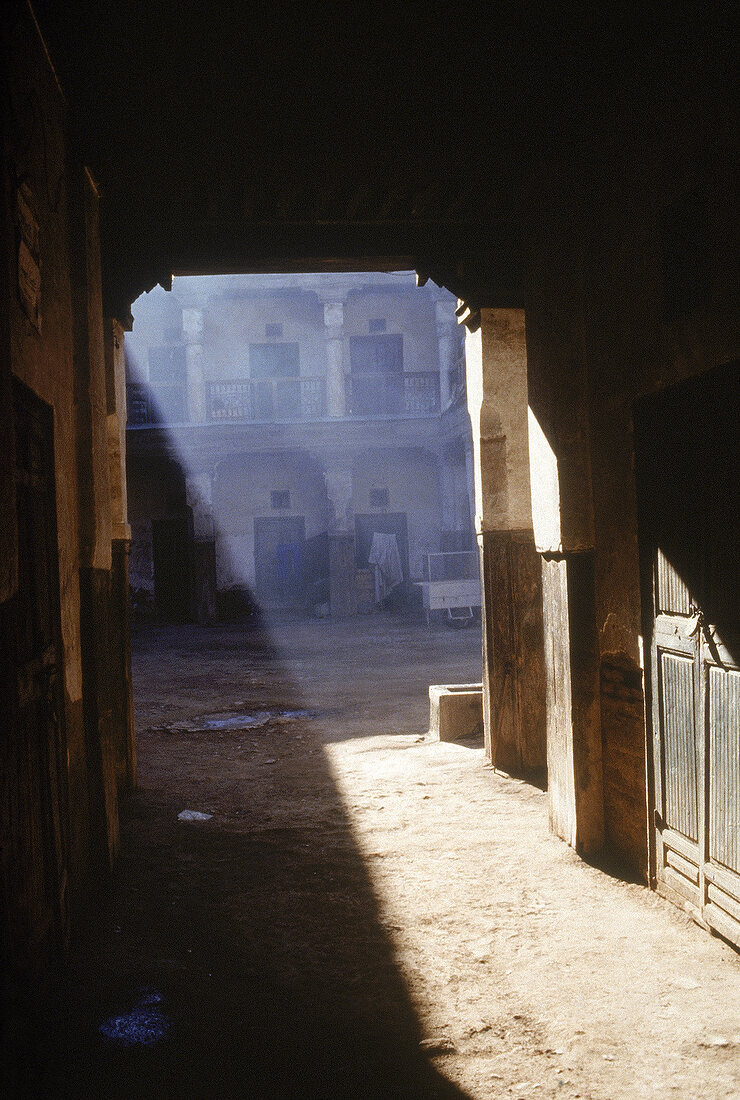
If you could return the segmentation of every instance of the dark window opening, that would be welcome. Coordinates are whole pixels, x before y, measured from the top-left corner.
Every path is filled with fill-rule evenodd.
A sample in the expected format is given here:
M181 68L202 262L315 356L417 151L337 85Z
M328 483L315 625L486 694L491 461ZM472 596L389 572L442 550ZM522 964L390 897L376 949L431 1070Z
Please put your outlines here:
M277 510L286 510L290 508L290 492L287 490L273 490L270 495L272 509Z
M266 338L282 338L283 334L283 325L280 323L270 323L265 325L265 334Z
M383 318L369 319L369 333L386 333L386 319Z
M354 415L366 415L399 414L403 409L403 336L398 334L352 336L350 340L351 389L349 406Z
M386 487L379 489L370 489L369 497L370 507L387 508L389 505L389 491Z
M278 378L294 378L299 376L299 343L280 343L278 344L249 344L250 377L254 380L264 380Z

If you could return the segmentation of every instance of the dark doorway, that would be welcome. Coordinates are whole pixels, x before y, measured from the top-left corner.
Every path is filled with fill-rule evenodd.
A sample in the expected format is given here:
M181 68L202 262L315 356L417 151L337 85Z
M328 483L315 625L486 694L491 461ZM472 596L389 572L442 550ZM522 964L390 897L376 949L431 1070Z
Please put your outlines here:
M738 559L740 540L740 495L737 476L737 434L740 421L740 370L737 362L673 388L642 403L635 416L640 502L640 527L649 714L652 729L653 805L656 884L661 891L692 909L702 921L740 946L740 595Z
M403 338L401 334L359 335L350 338L351 379L348 405L353 415L373 415L398 414L403 411Z
M383 513L374 515L356 515L355 520L355 551L356 569L361 570L372 570L369 559L374 533L396 535L403 573L403 583L390 593L389 602L394 606L405 602L409 595L409 555L407 513Z
M152 521L154 586L157 611L160 616L171 621L184 622L192 618L192 517L188 512L178 515Z
M261 604L267 607L284 608L299 608L306 602L304 569L305 561L305 517L269 517L255 518L255 565L257 596Z
M67 819L66 742L63 715L63 675L59 597L58 554L55 495L53 422L51 409L18 382L13 383L16 454L16 491L18 534L18 584L11 660L14 667L12 698L17 720L7 724L13 738L2 737L0 772L5 777L2 813L4 858L9 888L15 896L11 910L27 927L12 929L13 942L27 941L32 955L34 942L58 944L65 938L67 921L66 877L67 847L64 824Z

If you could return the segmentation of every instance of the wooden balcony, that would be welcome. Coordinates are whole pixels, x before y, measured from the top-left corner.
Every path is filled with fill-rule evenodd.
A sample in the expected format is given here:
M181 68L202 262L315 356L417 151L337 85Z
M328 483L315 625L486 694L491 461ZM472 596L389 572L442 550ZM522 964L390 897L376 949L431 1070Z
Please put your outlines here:
M354 373L345 376L345 391L347 416L405 416L428 415L440 412L440 396L439 373L435 371L423 372L408 372L401 374L385 374L380 372Z
M233 424L323 420L327 415L326 379L322 376L250 380L234 379L206 382L206 423ZM438 414L440 410L439 372L429 371L389 375L377 372L355 373L345 376L346 418L385 417L422 417ZM130 383L127 387L128 423L131 428L187 422L186 395L182 387L153 388L143 383Z
M326 382L324 377L304 377L287 379L231 380L207 383L206 396L207 417L210 421L229 422L269 422L281 420L315 420L326 416Z

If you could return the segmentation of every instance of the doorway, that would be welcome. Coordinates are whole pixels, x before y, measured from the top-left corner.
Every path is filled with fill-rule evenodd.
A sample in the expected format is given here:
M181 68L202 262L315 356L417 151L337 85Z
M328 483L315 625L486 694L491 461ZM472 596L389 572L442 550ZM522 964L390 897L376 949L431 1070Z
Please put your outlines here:
M733 943L740 945L740 596L738 561L740 538L740 497L737 479L737 426L740 421L740 364L734 363L644 400L635 415L648 713L653 806L654 874L657 888Z
M391 607L396 608L405 602L409 595L409 546L407 513L384 513L371 515L356 515L355 520L355 558L357 570L371 570L369 559L374 533L395 535L403 574L403 581L398 587L391 590L388 599Z
M174 622L185 622L192 618L192 516L187 513L152 521L153 563L155 600L158 613L161 617Z
M258 600L266 607L285 609L295 609L304 605L306 599L304 570L305 560L305 516L290 517L259 517L254 519L255 575Z
M56 516L53 423L52 410L21 384L14 380L14 411L16 454L16 501L19 545L17 602L11 650L15 669L13 699L17 719L9 724L14 736L3 740L2 772L6 778L3 814L7 827L5 860L11 888L20 901L27 927L16 932L46 944L59 945L67 936L67 840L64 823L68 820L67 772Z

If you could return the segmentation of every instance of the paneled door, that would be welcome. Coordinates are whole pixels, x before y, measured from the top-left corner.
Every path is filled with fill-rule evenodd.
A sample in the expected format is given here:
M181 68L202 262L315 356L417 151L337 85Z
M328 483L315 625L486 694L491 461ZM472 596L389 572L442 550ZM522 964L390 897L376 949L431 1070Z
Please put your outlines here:
M687 908L702 922L740 947L740 609L738 557L740 550L740 496L738 489L740 371L735 363L645 401L636 419L640 500L649 719L652 727L653 814L655 835L655 878L658 889Z
M15 467L18 537L18 582L12 638L6 639L14 668L13 708L16 716L4 731L0 761L0 847L12 896L7 908L23 926L14 930L13 939L25 938L33 955L37 943L44 949L59 945L66 939L68 926L67 883L67 835L68 797L54 464L53 411L17 380L14 384Z
M283 517L257 517L254 521L256 590L259 603L266 608L294 609L304 606L307 600L304 574L305 516L287 516Z

